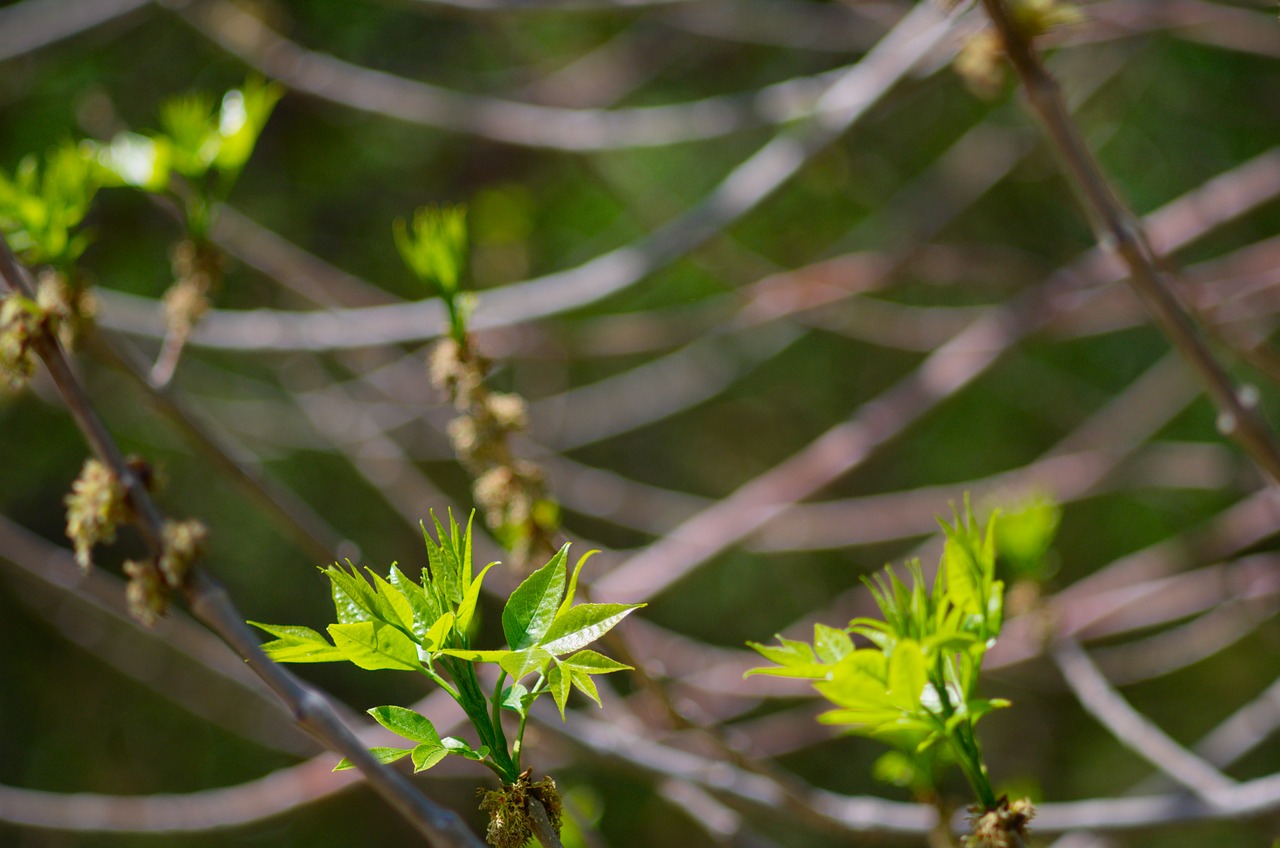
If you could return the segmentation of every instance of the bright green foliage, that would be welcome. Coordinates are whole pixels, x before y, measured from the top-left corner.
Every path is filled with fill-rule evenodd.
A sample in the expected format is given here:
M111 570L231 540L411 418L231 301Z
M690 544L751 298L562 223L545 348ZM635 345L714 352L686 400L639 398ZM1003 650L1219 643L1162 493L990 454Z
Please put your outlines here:
M995 526L996 547L1000 561L1015 576L1040 582L1052 574L1055 564L1049 555L1049 550L1057 531L1061 517L1061 509L1057 503L1046 497L1037 496L1013 507L1003 510Z
M599 704L599 695L592 677L629 668L585 647L605 633L640 605L573 603L578 574L589 555L580 558L570 581L566 572L568 544L520 584L508 599L501 617L508 648L495 650L472 649L470 633L483 580L493 564L473 574L470 521L463 531L450 514L447 529L433 516L435 539L423 527L429 565L418 584L393 565L387 580L369 570L367 579L353 567L332 566L323 570L330 580L337 621L327 627L328 637L306 627L252 623L277 638L261 646L266 654L278 662L317 662L348 661L364 669L416 671L430 677L459 703L477 731L481 744L477 749L460 739L439 737L428 719L408 709L388 705L369 711L383 726L415 744L408 747L372 749L375 757L386 763L411 755L417 771L431 767L449 753L480 761L499 774L506 783L514 783L520 775L520 747L530 707L538 697L549 692L563 715L569 692L575 687ZM492 696L483 695L475 669L476 663L496 663L499 668ZM509 746L501 720L503 709L517 713L520 730ZM345 759L337 768L351 767Z
M101 169L96 166L87 148L69 143L50 149L41 163L35 156L27 156L20 161L12 177L0 171L0 228L16 253L28 264L53 264L64 268L76 260L88 245L87 235L74 232L83 220L102 181Z
M393 231L396 246L404 262L417 278L442 298L450 317L451 334L459 344L463 344L466 332L467 301L460 293L460 279L467 262L468 245L465 206L443 207L422 207L416 211L411 223L399 218L394 222Z
M280 86L251 78L243 87L226 92L217 107L205 94L186 94L168 101L160 109L161 132L145 135L127 132L118 134L108 145L88 146L95 151L108 185L129 186L156 193L171 192L184 201L189 231L198 238L206 238L216 206L226 198L252 152L271 113L284 91ZM174 173L190 181L190 191L176 191Z
M967 505L954 524L940 521L947 539L939 571L930 589L917 562L908 563L908 583L891 570L867 582L883 618L857 618L842 631L817 623L812 644L779 637L779 645L748 644L776 665L746 673L812 679L817 690L838 707L819 716L821 722L846 726L850 732L874 737L893 745L900 753L877 763L878 778L919 789L935 782L935 773L948 762L956 762L966 774L984 808L994 807L996 801L973 729L981 717L1009 702L977 697L976 686L983 658L999 635L1003 619L1004 584L995 578L997 518L994 514L983 532ZM864 637L872 647L856 648L850 634Z

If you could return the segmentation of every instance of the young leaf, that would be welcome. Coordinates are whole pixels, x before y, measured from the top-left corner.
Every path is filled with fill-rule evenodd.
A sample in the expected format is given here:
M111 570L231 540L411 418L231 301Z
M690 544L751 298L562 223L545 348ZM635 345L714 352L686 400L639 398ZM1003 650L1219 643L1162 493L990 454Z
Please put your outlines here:
M581 604L556 617L539 643L539 647L553 655L559 656L579 649L593 642L611 629L631 612L645 605L607 604Z
M548 687L559 710L563 721L565 717L565 709L571 686L570 675L557 663L551 667L547 675Z
M519 713L523 713L525 709L525 699L528 695L528 689L522 684L517 683L504 689L500 703L501 708Z
M480 593L483 581L488 571L497 563L490 563L470 582L458 607L456 615L456 628L458 632L465 635L470 628Z
M565 587L565 575L564 562L569 547L567 543L547 564L530 574L509 597L502 614L503 631L509 645L514 650L520 650L538 643L551 626L556 617L557 609Z
M888 689L890 697L902 709L911 711L918 705L927 681L924 656L919 644L913 640L903 640L898 642L888 660Z
M613 660L593 650L582 650L560 661L561 665L588 674L602 674L631 669L631 667Z
M450 753L462 756L467 759L478 761L482 760L489 753L489 749L486 745L478 749L472 749L468 743L456 737L444 737L441 741L442 746Z
M436 601L435 596L428 593L420 586L405 576L394 564L390 570L390 583L403 594L409 603L413 614L413 633L420 640L424 640L431 625L439 620L444 611Z
M279 638L260 646L267 656L278 662L329 662L346 660L346 655L327 641L322 635L307 627L274 625L249 621L248 623L265 631Z
M350 574L339 566L331 566L321 570L331 580L333 600L339 623L345 624L372 620L376 617L375 612L377 605L376 594L370 585L357 575Z
M438 653L444 648L447 638L454 628L455 618L453 612L446 612L428 629L423 639L423 646L432 653Z
M577 668L569 667L569 673L573 686L592 700L599 706L603 706L596 686L589 673L584 672Z
M847 655L853 651L853 643L848 633L817 622L814 627L814 650L822 662L829 664L837 663Z
M517 681L530 674L544 672L553 659L552 655L538 646L524 650L508 652L498 661L501 668L509 674L513 680Z
M449 751L439 743L424 743L415 747L412 751L412 757L415 773L427 770L445 758Z
M379 763L388 764L396 761L411 753L412 749L391 747L375 747L368 750ZM334 767L333 772L354 768L354 764L345 757Z
M459 658L467 662L476 663L483 662L500 663L507 657L515 652L507 650L483 650L461 649L443 649L439 653L448 656Z
M336 647L355 665L370 670L386 669L393 670L421 670L416 644L395 627L381 622L364 621L329 625L328 630Z
M376 610L378 617L389 623L400 627L409 633L413 633L414 617L413 606L405 594L370 569L366 569L369 574L376 593Z
M392 705L371 708L368 712L380 725L398 735L417 743L440 746L441 740L431 721L414 710Z
M590 550L580 557L575 566L564 598L557 612L557 616L561 614L572 607L575 596L580 573L583 567L590 557L600 552L597 550Z

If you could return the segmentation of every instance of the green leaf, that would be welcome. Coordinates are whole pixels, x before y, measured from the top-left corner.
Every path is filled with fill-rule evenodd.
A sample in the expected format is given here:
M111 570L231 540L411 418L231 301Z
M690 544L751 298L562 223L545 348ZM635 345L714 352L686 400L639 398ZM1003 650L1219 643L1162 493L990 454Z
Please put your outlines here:
M912 711L920 707L920 698L928 681L923 653L919 644L913 640L903 640L898 642L888 660L888 692L894 703L904 710Z
M396 761L411 753L412 749L391 747L375 747L368 750L379 763L388 764ZM353 768L354 764L344 756L334 768L334 772Z
M456 618L456 628L461 634L466 634L470 628L485 576L496 563L490 563L470 582L458 607Z
M413 710L398 706L391 705L372 708L368 712L380 725L398 735L417 743L440 745L440 737L429 719Z
M91 145L90 149L94 151L96 160L102 167L106 175L105 184L135 187L153 193L162 191L168 186L170 179L171 146L167 137L154 138L130 132L120 132L106 145Z
M575 597L580 573L583 567L592 556L601 552L597 550L590 550L580 557L575 566L564 598L557 612L558 615L563 613L572 607Z
M361 622L331 624L328 629L336 647L341 650L347 659L363 669L374 670L382 669L415 671L421 669L416 644L396 628L381 622L365 621Z
M548 631L556 617L557 609L565 588L565 574L564 563L569 545L566 544L542 567L530 574L509 597L502 613L502 626L508 645L514 650L520 650L538 643Z
M481 761L489 752L489 747L483 746L477 750L472 748L468 743L459 738L450 736L442 739L441 744L449 753L458 755L470 760Z
M438 742L436 743L424 743L417 746L411 751L416 773L427 770L445 758L450 751Z
M558 663L551 667L547 675L548 687L559 710L563 721L565 717L565 709L571 686L570 674L564 671Z
M524 685L517 683L507 687L503 691L499 707L521 714L523 714L527 705L525 700L529 694L528 690Z
M506 650L484 650L462 649L443 649L439 653L448 656L456 657L468 662L481 662L500 663L503 659L516 652Z
M423 645L431 654L440 653L443 649L447 640L453 629L455 621L454 613L446 612L429 628L423 639Z
M279 638L260 646L266 655L277 662L329 662L346 660L346 655L328 642L321 634L309 628L301 626L286 626L265 624L251 621L247 622Z
M569 667L569 674L572 684L583 693L601 707L603 706L595 683L591 678L590 673L583 671L577 668Z
M370 585L357 575L350 574L339 566L331 566L321 570L331 580L333 601L339 622L344 624L358 622L369 621L377 617L375 611L377 607L376 593Z
M786 678L821 680L827 679L830 675L832 670L830 666L817 664L752 668L743 673L745 678L756 675L772 676Z
M414 633L414 609L407 597L397 588L369 569L367 569L376 593L376 610L378 617L391 624L401 627L408 633Z
M221 172L233 176L241 170L249 158L264 127L276 103L284 93L283 87L275 83L265 84L261 80L251 79L242 88L229 91L224 95L220 105L217 130L220 140L213 163Z
M402 219L395 220L393 229L396 246L407 267L422 281L432 286L438 294L448 297L456 293L461 273L466 264L467 238L464 207L441 208L421 207L416 212L410 225Z
M814 627L814 650L823 663L834 664L838 662L854 650L852 641L848 633L817 622Z
M504 670L516 681L534 673L545 673L546 668L553 660L552 655L538 646L524 650L508 652L498 661L500 666Z
M413 613L413 633L420 641L425 639L430 626L439 620L444 611L433 595L429 595L422 587L415 583L393 565L390 570L390 583L403 594L408 601Z
M943 557L943 568L946 574L947 596L955 606L969 613L982 613L982 586L978 566L969 550L952 529L948 528Z
M781 645L773 646L752 642L746 643L767 659L784 666L819 665L819 660L813 649L809 644L775 635Z
M577 650L593 642L613 627L634 610L645 605L605 604L581 604L556 617L538 644L543 650L557 656Z
M589 674L602 674L631 669L631 667L611 659L593 650L583 650L559 661L563 666Z

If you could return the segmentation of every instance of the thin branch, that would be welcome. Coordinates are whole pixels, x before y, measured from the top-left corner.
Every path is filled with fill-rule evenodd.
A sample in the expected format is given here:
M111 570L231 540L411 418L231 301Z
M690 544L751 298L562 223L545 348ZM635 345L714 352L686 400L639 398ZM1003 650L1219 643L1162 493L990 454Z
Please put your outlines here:
M254 672L270 687L300 725L330 748L349 758L381 795L423 835L443 845L477 848L482 845L456 814L433 803L402 775L381 765L345 725L329 703L318 691L264 656L254 633L244 623L244 616L233 605L224 587L202 569L192 572L183 590L193 613L243 657ZM163 551L164 517L98 417L55 337L38 334L33 340L33 347L43 361L77 425L95 453L125 487L140 531L150 550L158 557ZM11 290L32 298L35 290L27 270L18 263L5 239L0 238L0 275Z
M49 45L125 17L151 4L152 0L27 0L0 9L0 62L40 50Z
M1074 640L1068 638L1060 641L1051 654L1068 684L1086 710L1097 719L1123 745L1141 756L1169 776L1212 804L1213 793L1234 788L1237 784L1206 762L1174 741L1149 719L1138 712L1116 691Z
M813 156L849 129L934 49L945 42L949 24L928 3L915 7L868 55L841 75L824 91L815 117L795 131L782 132L731 171L700 203L647 236L596 257L579 266L498 289L481 300L469 325L476 331L537 319L590 303L629 287L699 246L756 207L799 170ZM195 329L190 345L261 352L352 349L428 339L440 335L446 326L440 301L435 300L323 312L285 313L264 309L240 312L212 310ZM133 334L161 337L164 332L153 300L103 290L103 325Z
M1129 270L1129 282L1157 324L1194 369L1220 411L1219 428L1238 443L1276 483L1280 483L1280 445L1257 411L1255 403L1248 402L1207 346L1175 288L1174 280L1163 257L1157 252L1142 225L1121 200L1084 141L1063 100L1057 82L1044 67L1031 44L1013 20L1004 0L981 0L1025 89L1028 102L1039 118L1074 188L1082 199L1103 249L1118 255Z

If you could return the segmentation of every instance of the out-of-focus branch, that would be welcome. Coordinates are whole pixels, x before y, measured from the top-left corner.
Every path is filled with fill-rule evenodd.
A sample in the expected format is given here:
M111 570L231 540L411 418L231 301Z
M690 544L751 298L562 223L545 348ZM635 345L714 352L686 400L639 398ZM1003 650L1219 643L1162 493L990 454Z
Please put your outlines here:
M1061 640L1053 652L1053 657L1068 684L1086 710L1097 719L1123 745L1141 756L1170 777L1212 804L1213 793L1231 789L1238 785L1209 764L1174 741L1149 719L1138 712L1115 690L1075 641L1068 638Z
M481 846L455 813L436 805L403 776L381 765L342 721L328 701L313 688L267 658L222 585L201 568L190 574L183 588L192 612L240 654L294 716L298 724L332 749L343 754L365 774L371 785L422 834L444 846ZM55 337L38 333L32 343L94 453L125 488L141 534L156 558L164 554L164 517L98 417ZM5 239L0 238L0 274L9 289L28 298L34 297L34 287L26 269L19 264Z
M1280 445L1256 409L1256 401L1250 402L1212 354L1175 289L1165 262L1155 249L1141 222L1130 212L1104 174L1067 110L1056 81L1046 70L1027 37L1012 18L1005 0L983 0L983 4L1023 85L1029 104L1037 115L1062 162L1069 179L1083 201L1103 248L1121 257L1128 270L1130 284L1151 313L1152 318L1198 374L1220 412L1219 425L1222 432L1237 441L1275 482L1280 483Z
M596 257L577 267L500 288L481 300L469 325L475 331L533 320L590 303L627 288L707 241L756 207L822 149L844 133L930 53L945 42L949 23L927 3L917 6L858 63L840 74L825 90L813 117L795 130L781 133L736 167L696 205L646 237ZM213 310L201 320L188 344L194 346L261 351L352 349L428 339L441 334L445 328L442 305L435 299L412 303L318 312L287 313L263 309L242 312ZM163 335L154 300L103 291L103 325L130 333L156 337Z
M0 9L0 61L15 58L113 21L123 18L149 5L153 0L26 0Z
M91 340L95 351L108 363L125 375L146 397L149 402L211 466L226 476L284 530L315 562L322 563L353 555L356 549L354 543L344 539L305 502L290 491L248 468L245 463L236 460L233 449L224 444L199 421L196 415L168 386L158 387L147 379L142 359L124 341L108 339L98 332Z

